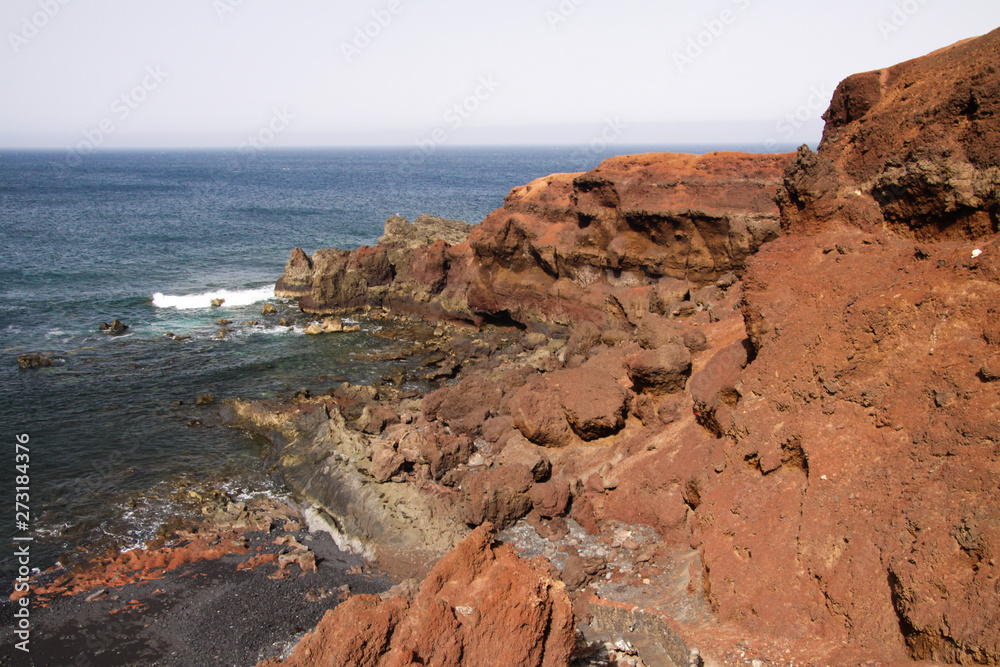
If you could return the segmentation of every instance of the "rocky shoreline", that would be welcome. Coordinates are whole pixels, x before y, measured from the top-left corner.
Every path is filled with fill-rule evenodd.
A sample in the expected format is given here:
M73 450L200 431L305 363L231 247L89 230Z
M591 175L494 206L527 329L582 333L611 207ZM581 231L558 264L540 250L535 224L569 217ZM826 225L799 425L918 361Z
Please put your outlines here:
M818 153L803 147L797 155L642 155L613 158L586 174L551 175L515 190L465 239L435 236L433 217L412 228L392 219L379 246L349 251L294 252L276 289L314 317L352 312L425 319L437 335L445 386L423 396L390 397L345 386L331 395L279 406L236 401L226 406L231 424L271 435L282 451L276 468L376 558L441 554L472 527L491 524L528 555L539 554L565 585L580 628L622 628L621 614L651 620L634 640L660 665L688 661L676 647L697 648L705 664L910 664L921 661L994 664L1000 659L996 471L998 448L996 308L1000 289L1000 116L999 31L885 70L850 77L837 88ZM389 664L391 651L370 664ZM419 659L439 655L424 646Z
M821 147L788 155L658 154L614 157L588 173L550 175L515 190L476 228L426 215L413 223L391 217L378 247L293 252L275 291L313 317L354 316L386 323L384 335L399 337L397 372L373 386L343 385L283 402L228 400L214 407L223 423L266 438L270 468L326 523L340 546L363 555L401 584L384 596L356 595L326 612L290 653L261 657L263 665L360 664L678 665L1000 664L1000 467L1000 71L1000 30L913 61L846 79L834 94ZM308 570L308 559L288 541L281 547L300 560L288 567Z

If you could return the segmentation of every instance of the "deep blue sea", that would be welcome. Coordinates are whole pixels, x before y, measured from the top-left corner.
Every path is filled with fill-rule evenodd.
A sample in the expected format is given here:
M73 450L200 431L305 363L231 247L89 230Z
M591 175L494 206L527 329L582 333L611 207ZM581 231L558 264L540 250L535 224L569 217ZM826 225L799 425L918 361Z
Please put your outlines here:
M428 213L478 224L513 187L550 173L591 169L608 155L666 149L658 146L617 146L605 155L573 148L440 149L412 169L411 150L385 149L269 151L252 155L220 151L141 151L96 153L71 166L60 152L0 152L0 436L4 441L0 463L3 496L3 579L12 577L14 535L33 535L31 566L46 569L61 554L80 546L135 545L153 536L158 526L182 510L172 497L179 485L222 484L234 494L283 493L266 474L256 442L229 428L192 428L195 397L208 392L218 397L272 397L303 388L323 390L343 379L363 384L386 371L358 353L388 345L364 323L362 333L312 337L282 329L238 324L259 319L263 302L281 304L270 293L293 247L349 249L377 242L387 216ZM27 480L28 530L15 524L15 485ZM56 360L54 367L20 371L15 358L24 353L40 353ZM16 435L29 435L27 468L16 470ZM124 336L107 336L97 326L116 318L131 326ZM220 317L237 323L226 339L215 340ZM223 308L209 308L210 297L224 290ZM684 147L690 153L727 147Z

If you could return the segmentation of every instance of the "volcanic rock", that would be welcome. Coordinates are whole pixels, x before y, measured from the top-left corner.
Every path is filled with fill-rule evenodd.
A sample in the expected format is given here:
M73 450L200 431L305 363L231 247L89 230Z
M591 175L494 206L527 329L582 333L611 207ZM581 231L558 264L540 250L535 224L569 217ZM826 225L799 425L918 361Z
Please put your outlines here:
M621 430L624 425L629 405L629 394L606 370L591 366L551 373L546 378L546 384L555 389L570 427L583 440L590 441L611 435Z
M464 520L468 525L477 526L487 522L495 525L502 530L529 513L532 507L532 501L528 493L534 478L526 465L507 465L484 471L466 478L462 487L462 494L465 505Z
M740 273L746 257L779 232L778 210L772 199L791 155L752 155L715 152L707 155L651 154L609 159L590 173L553 175L511 191L503 207L492 213L465 238L466 227L450 221L407 224L403 218L390 218L380 245L352 251L319 250L310 257L296 247L274 292L280 297L299 298L301 309L314 314L331 314L372 306L472 322L514 322L535 326L566 325L584 320L603 321L609 297L619 303L619 315L650 310L649 290L658 288L661 299L685 296L688 282L711 284L728 272Z
M537 378L516 391L510 400L509 409L516 428L532 443L548 447L561 447L570 444L574 438L573 432L566 418L564 410L559 398L543 378Z
M679 392L683 390L691 371L691 354L684 345L672 344L655 349L638 352L627 359L628 373L638 393L648 392L656 395Z
M989 341L1000 293L1000 237L997 233L1000 78L1000 30L888 69L854 76L842 83L826 116L828 123L818 153L803 149L788 174L781 199L785 235L748 261L742 314L757 358L739 375L737 394L715 393L713 387L733 385L735 356L717 368L720 384L706 374L690 384L702 405L737 400L725 430L728 465L701 479L693 529L703 555L711 597L722 619L736 619L752 630L790 637L823 636L896 661L911 659L989 664L1000 660L1000 599L996 553L1000 496L995 480L1000 432L996 385L985 381L995 349Z
M18 356L17 361L18 366L22 369L29 369L53 366L55 362L51 359L38 354L25 354Z
M889 68L853 75L840 84L824 117L827 122L818 153L802 147L779 196L783 228L788 231L816 230L832 220L840 220L872 232L884 227L904 237L922 240L982 238L998 231L1000 171L1000 71L996 66L1000 53L1000 30L985 36L964 41L922 57Z
M415 249L424 246L428 246L439 240L453 246L465 241L473 226L463 221L451 220L427 214L421 214L411 223L405 218L397 215L387 219L384 226L384 234L379 240L379 245L390 247Z
M99 331L112 335L119 335L124 333L130 326L124 324L116 318L109 324L105 322L99 326Z
M285 662L274 659L259 663L258 667L304 667L314 665L365 665L375 667L405 664L439 665L443 667L498 664L549 667L568 664L575 641L572 606L561 582L553 581L541 565L519 559L512 545L494 544L496 530L489 524L479 527L433 568L412 600L397 596L382 600L378 596L358 595L327 612L314 631L305 636Z

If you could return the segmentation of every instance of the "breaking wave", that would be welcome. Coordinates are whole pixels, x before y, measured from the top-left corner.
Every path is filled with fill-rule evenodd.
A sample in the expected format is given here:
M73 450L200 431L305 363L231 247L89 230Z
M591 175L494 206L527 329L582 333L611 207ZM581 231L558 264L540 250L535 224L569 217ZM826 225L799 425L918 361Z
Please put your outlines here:
M275 298L274 293L275 285L271 285L249 289L238 289L234 290L222 289L202 293L185 295L166 295L162 293L153 294L152 303L156 308L172 308L183 310L210 308L214 299L224 299L222 308L245 306Z

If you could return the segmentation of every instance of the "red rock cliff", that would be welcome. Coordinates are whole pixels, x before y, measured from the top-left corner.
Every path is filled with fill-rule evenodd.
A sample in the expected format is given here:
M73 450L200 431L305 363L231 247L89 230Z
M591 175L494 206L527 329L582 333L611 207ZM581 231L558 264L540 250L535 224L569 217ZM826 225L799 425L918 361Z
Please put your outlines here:
M910 658L988 664L1000 662L1000 383L1000 238L997 234L997 167L1000 162L1000 30L883 71L857 75L842 82L826 115L828 123L818 154L802 150L781 194L784 234L748 262L742 311L757 355L736 386L740 398L726 427L725 468L710 476L700 496L694 534L704 556L712 598L720 614L759 631L844 641L890 659Z
M670 284L674 292L678 281L702 287L728 272L741 273L746 258L778 233L778 210L773 198L791 156L714 153L706 155L650 154L612 158L586 174L554 174L513 190L502 208L492 213L461 243L437 240L433 244L401 251L393 246L389 232L378 246L354 251L319 250L310 258L296 248L277 287L279 296L299 298L304 311L320 314L373 306L482 323L485 318L528 325L567 325L581 319L601 321L611 298L613 308L648 308L651 296L660 284Z

